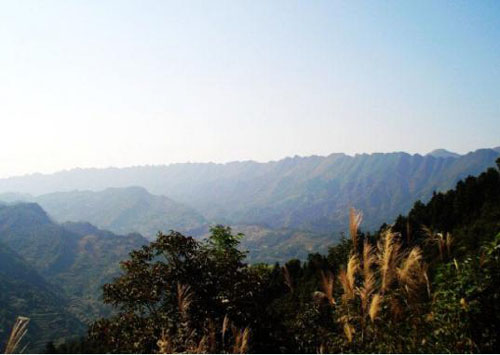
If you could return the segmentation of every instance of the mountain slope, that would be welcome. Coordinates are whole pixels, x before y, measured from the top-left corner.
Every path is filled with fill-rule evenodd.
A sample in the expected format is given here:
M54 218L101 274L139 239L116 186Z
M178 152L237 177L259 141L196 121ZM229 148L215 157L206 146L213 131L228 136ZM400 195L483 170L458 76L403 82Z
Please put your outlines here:
M196 231L206 223L203 217L191 208L163 196L156 196L149 193L142 187L129 187L127 188L109 188L100 192L84 191L60 192L44 195L34 198L50 216L60 222L73 221L83 221L88 222L100 228L123 234L134 232L139 233L152 240L158 231L176 230L185 233Z
M462 253L477 251L480 246L489 241L500 232L500 159L496 168L490 168L476 177L469 177L458 182L455 188L444 193L435 193L428 203L416 202L406 217L399 216L395 224L395 229L406 237L408 227L407 222L411 225L413 236L423 235L422 226L427 226L435 231L452 233L454 246L457 252Z
M73 224L59 225L50 220L46 213L37 204L27 203L0 207L0 242L5 244L17 253L46 280L63 291L71 301L68 307L84 321L91 319L106 311L98 301L101 294L100 286L111 279L119 273L119 261L126 259L129 252L147 243L143 237L137 234L132 234L125 236L118 236L112 233L99 230L88 224Z
M406 213L415 199L428 200L434 190L446 190L452 187L457 181L470 175L476 175L493 165L500 153L492 149L481 149L453 159L398 153L356 155L334 154L324 157L317 156L289 158L269 163L239 162L224 164L175 164L167 166L153 166L118 169L77 169L50 175L34 175L0 180L0 192L15 191L35 194L78 189L101 190L108 187L142 186L152 193L166 195L199 211L208 221L227 224L252 224L274 229L283 228L321 233L344 231L348 208L352 205L365 212L364 226L368 229L376 228L385 221L391 220L401 213Z
M67 309L69 302L60 291L46 281L16 253L4 244L0 243L0 349L4 349L6 340L9 336L11 328L17 316L26 316L30 318L30 322L27 334L23 341L23 345L28 345L27 350L31 352L42 352L48 341L53 341L84 333L85 326L73 315Z
M244 237L241 241L241 250L248 251L247 260L248 263L258 263L262 262L272 264L276 262L284 263L291 259L306 260L310 253L326 253L328 248L339 241L339 236L332 233L321 234L303 231L284 229L272 229L254 225L235 225L231 227L235 233L243 233Z
M377 228L381 223L409 210L412 201L419 199L428 200L434 190L446 190L452 187L456 181L469 175L475 175L493 165L498 153L492 150L480 150L455 159L427 157L402 153L359 155L352 157L341 154L335 154L327 157L291 158L267 164L242 163L234 167L222 166L228 170L225 174L213 171L211 180L207 178L205 182L191 185L188 190L179 186L169 193L175 198L197 208L209 219L232 224L256 224L275 229L282 228L305 230L321 233L344 231L350 205L364 211L364 224L368 229Z

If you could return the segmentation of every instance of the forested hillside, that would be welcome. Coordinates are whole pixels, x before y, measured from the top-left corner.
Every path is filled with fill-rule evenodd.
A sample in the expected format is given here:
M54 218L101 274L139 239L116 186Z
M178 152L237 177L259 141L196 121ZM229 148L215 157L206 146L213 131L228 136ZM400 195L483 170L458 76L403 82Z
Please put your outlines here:
M0 348L4 350L6 341L17 316L22 315L30 318L29 332L24 340L28 351L35 352L40 352L44 350L47 342L52 341L58 343L66 338L77 337L85 332L86 326L69 311L69 301L60 289L48 283L27 263L11 249L4 244L0 242Z
M2 317L0 325L3 333L9 331L17 315L32 317L29 351L42 350L48 340L56 341L67 336L77 336L82 334L89 323L99 316L109 314L109 308L102 304L100 291L103 284L112 280L119 272L119 261L124 259L130 251L147 243L145 239L139 235L118 236L110 232L102 231L86 223L69 223L62 225L55 224L38 205L25 203L0 207L0 276L2 280Z
M104 287L104 302L115 306L118 313L93 324L84 340L59 346L58 351L145 352L287 352L428 353L499 352L500 309L498 305L500 294L500 159L497 168L491 168L477 177L470 177L458 183L454 190L434 195L428 203L416 202L407 216L400 216L392 227L385 225L375 234L359 232L361 214L351 209L349 221L350 238L331 248L327 255L311 254L306 263L292 259L284 265L246 265L244 259L245 255L236 248L243 237L222 226L214 227L208 240L200 242L175 232L161 235L147 247L134 251L122 265L123 275Z
M164 196L157 196L149 193L142 187L130 187L128 188L111 188L98 192L84 191L60 192L43 195L33 199L51 216L60 222L72 221L76 222L83 221L88 222L100 228L112 231L121 234L126 234L134 232L139 233L145 237L151 239L155 237L158 231L176 230L189 234L200 234L200 230L207 225L207 221L196 211L180 203L174 201Z
M56 224L38 204L26 203L0 206L0 279L2 285L0 331L4 339L17 314L32 318L28 338L29 350L40 350L49 339L53 341L47 350L66 352L154 352L158 351L219 352L317 352L497 352L500 348L497 330L500 325L500 309L497 301L500 295L500 159L497 168L491 168L476 177L467 177L446 193L435 193L427 204L417 201L406 216L399 216L392 225L382 225L376 233L359 232L361 215L351 209L346 227L350 237L331 247L326 254L311 253L305 262L295 259L281 265L248 263L245 245L253 246L263 254L272 253L273 248L287 248L287 238L272 231L253 230L248 226L240 226L238 230L255 236L246 240L244 236L222 226L212 228L206 240L197 240L177 232L162 233L151 244L139 235L118 236L85 223ZM85 339L72 341L88 324L92 324ZM293 239L315 239L299 233ZM318 245L312 243L309 247L313 252Z
M18 205L0 207L0 241L14 250L30 265L49 281L62 289L84 306L83 313L88 315L98 314L100 306L98 301L100 285L116 275L118 262L128 255L129 251L146 243L145 239L139 235L116 236L112 233L99 230L88 224L71 223L63 225L59 225L49 219L46 213L36 204L16 204Z
M99 191L111 187L141 186L151 193L167 196L196 210L211 223L258 225L268 228L278 229L283 228L321 233L338 232L344 230L348 207L355 206L364 211L365 228L372 229L402 213L407 213L415 200L428 200L434 191L445 191L453 187L456 182L470 175L474 176L494 165L500 153L493 149L481 149L462 156L454 157L442 157L411 155L402 152L382 154L365 154L350 156L343 154L332 154L328 156L295 157L267 163L259 163L250 161L221 164L174 164L167 166L149 166L118 169L77 169L50 175L31 175L0 180L0 192L30 193L36 195L55 192L78 190L90 190Z

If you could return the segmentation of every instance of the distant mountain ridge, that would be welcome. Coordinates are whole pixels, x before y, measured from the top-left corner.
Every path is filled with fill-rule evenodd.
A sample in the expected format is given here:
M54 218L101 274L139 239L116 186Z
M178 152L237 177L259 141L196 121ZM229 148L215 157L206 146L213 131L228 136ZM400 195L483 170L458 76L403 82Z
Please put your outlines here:
M165 196L153 195L143 188L135 186L123 188L110 188L100 191L78 191L58 192L42 195L37 197L27 194L6 193L0 195L0 201L7 203L26 202L37 203L53 218L59 223L72 222L88 222L97 227L120 234L138 233L149 239L154 239L158 231L166 232L173 230L189 234L199 234L206 229L207 222L200 213L185 205L172 200Z
M39 196L32 199L38 203L54 218L59 222L71 221L76 222L82 221L89 222L97 227L121 234L136 232L150 239L154 239L158 231L165 231L174 230L185 233L196 233L207 224L202 215L186 205L174 201L164 196L152 195L145 189L141 187L129 187L125 188L108 188L102 191L82 191L58 192Z
M402 153L379 153L350 156L340 153L327 156L295 157L267 163L252 162L181 164L124 168L92 169L77 169L49 175L34 175L0 180L0 192L47 193L80 189L97 191L112 187L141 186L153 194L167 196L197 211L210 223L220 223L232 225L259 225L266 228L298 230L322 233L346 231L345 223L349 207L354 206L364 212L364 226L368 229L376 228L382 223L408 211L415 200L428 200L434 191L444 191L452 188L457 181L470 175L476 175L493 165L500 152L493 149L481 149L454 158Z
M150 240L154 240L158 231L166 233L170 230L174 230L200 238L208 235L210 224L201 215L184 205L175 202L163 196L152 195L143 188L132 187L130 188L110 188L99 192L85 191L62 192L44 195L37 197L12 193L6 194L0 194L0 201L6 201L14 210L17 203L32 203L32 207L50 224L52 217L66 229L80 235L114 233L127 234L133 232L138 232ZM242 248L249 251L248 259L250 262L263 261L271 262L288 260L290 258L304 259L311 250L325 251L328 246L336 242L338 237L331 234L326 235L283 229L274 230L256 225L233 225L235 231L243 232L246 236L242 242ZM111 231L98 230L95 226Z
M457 158L461 155L447 150L445 149L436 149L425 155L430 156L432 156L438 158Z

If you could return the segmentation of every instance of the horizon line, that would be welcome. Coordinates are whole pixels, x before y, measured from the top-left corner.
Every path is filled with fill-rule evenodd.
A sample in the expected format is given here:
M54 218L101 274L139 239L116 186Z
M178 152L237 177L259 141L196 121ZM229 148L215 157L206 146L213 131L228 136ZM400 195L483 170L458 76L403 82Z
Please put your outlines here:
M479 150L489 150L500 151L500 146L488 148L479 148L461 154L456 152L451 151L445 148L436 148L424 154L418 153L410 153L405 151L373 152L353 153L335 152L325 155L318 154L302 155L296 154L293 156L288 156L278 159L262 161L251 159L244 160L218 161L191 161L151 164L125 165L123 166L100 166L83 167L79 166L63 169L56 170L51 172L36 172L0 177L0 180L43 175L45 176L52 175L80 170L97 170L120 169L145 168L160 167L166 167L178 165L193 165L200 164L225 165L241 163L251 163L262 164L275 163L289 159L294 159L299 158L303 159L312 158L326 158L335 155L341 155L353 158L357 156L383 154L396 154L401 153L413 156L427 156L433 152L439 150L443 150L449 153L464 156L468 154L473 153Z

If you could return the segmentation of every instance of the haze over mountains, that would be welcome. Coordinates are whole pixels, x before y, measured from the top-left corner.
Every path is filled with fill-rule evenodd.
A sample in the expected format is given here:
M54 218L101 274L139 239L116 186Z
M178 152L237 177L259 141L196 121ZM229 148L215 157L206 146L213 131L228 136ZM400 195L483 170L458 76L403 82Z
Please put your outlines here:
M25 314L33 319L30 350L41 351L46 341L80 334L92 320L110 312L99 300L101 286L119 273L119 261L126 259L129 252L142 246L155 237L157 231L176 230L199 237L206 235L209 226L219 223L231 225L235 231L245 233L241 247L250 251L248 258L250 262L262 261L271 263L296 258L305 259L310 252L324 252L338 240L341 232L347 230L348 210L351 205L363 211L365 218L363 229L371 230L409 210L416 200L428 200L436 190L443 191L453 187L457 181L470 175L476 175L492 166L500 155L500 149L482 149L460 156L439 149L424 156L403 153L348 155L336 153L326 157L296 157L268 163L240 162L225 164L177 164L168 166L98 169L77 169L50 175L34 175L0 180L0 244L0 310L0 334L3 339L15 314Z
M434 190L445 190L451 188L455 182L468 175L476 175L487 167L494 165L495 158L500 154L499 148L491 149L482 149L459 156L439 150L424 156L418 154L412 155L403 152L366 154L350 156L341 153L324 156L296 157L265 163L259 163L251 161L222 164L208 163L193 163L123 168L93 169L76 169L49 175L38 174L0 179L0 193L12 192L37 195L66 191L81 190L100 191L109 188L140 186L153 194L165 196L187 206L200 214L211 223L260 224L273 228L291 228L324 232L336 230L342 225L348 206L356 206L364 211L367 228L376 227L382 222L408 210L412 202L417 199L428 199ZM66 195L71 201L87 199L88 194ZM57 200L61 195L53 195L42 198L48 208L50 199ZM113 193L109 190L105 195L109 198Z
M412 155L403 152L348 155L339 153L326 156L295 157L266 163L248 161L223 164L207 163L193 163L123 168L91 169L76 169L48 175L36 174L0 180L0 200L37 202L57 222L88 222L102 229L106 229L118 234L137 232L152 240L158 231L176 230L199 237L206 234L210 225L225 224L248 234L242 245L250 249L250 259L269 262L294 257L304 258L312 250L324 251L327 246L337 241L341 232L345 231L349 207L354 206L364 212L364 228L371 230L409 210L415 200L428 200L434 191L444 191L454 186L457 181L470 175L476 175L495 164L495 160L500 154L500 148L477 150L461 156L440 148L423 156L418 154Z
M123 234L134 232L140 233L148 238L153 238L158 231L174 230L190 234L199 234L199 230L207 223L203 216L190 207L174 201L164 196L158 196L150 194L143 187L129 187L127 188L109 188L99 192L83 191L59 192L42 195L32 200L38 203L53 217L59 222L72 221L86 221L104 229Z
M448 157L454 158L458 158L460 155L456 153L449 151L445 149L435 149L427 154L428 156L432 156L438 158L450 158Z

